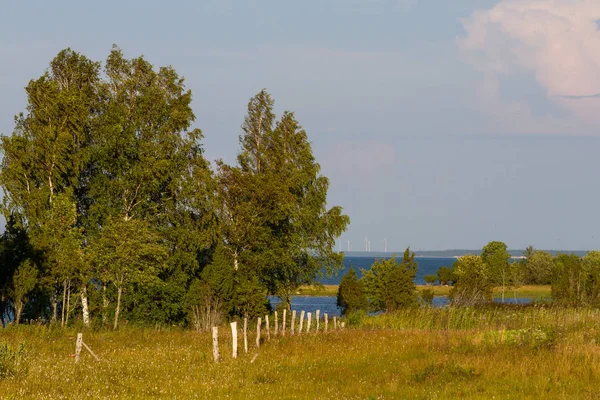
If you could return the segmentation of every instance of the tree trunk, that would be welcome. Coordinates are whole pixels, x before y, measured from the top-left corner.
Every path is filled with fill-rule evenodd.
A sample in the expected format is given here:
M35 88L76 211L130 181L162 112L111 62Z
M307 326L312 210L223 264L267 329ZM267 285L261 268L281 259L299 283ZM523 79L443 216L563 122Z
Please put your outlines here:
M108 323L108 314L107 316L109 302L106 296L106 283L103 283L102 295L103 297L102 322L104 326Z
M86 328L90 328L90 323L89 310L88 303L87 290L87 286L84 282L84 284L82 284L81 292L82 312L83 323Z
M15 302L15 323L18 324L20 323L21 315L23 307L23 301L20 299L16 299Z
M61 327L64 327L65 325L65 317L66 297L67 285L67 281L66 278L63 282L63 295L61 311Z
M67 300L65 322L65 326L69 325L68 324L69 315L70 311L70 298L71 288L71 284L70 279L67 286Z
M51 323L56 323L57 319L57 307L58 299L56 287L53 289L55 289L52 297L52 312Z
M122 287L120 284L117 289L117 302L115 312L114 324L113 329L116 330L118 326L118 320L120 309L120 304L122 291Z

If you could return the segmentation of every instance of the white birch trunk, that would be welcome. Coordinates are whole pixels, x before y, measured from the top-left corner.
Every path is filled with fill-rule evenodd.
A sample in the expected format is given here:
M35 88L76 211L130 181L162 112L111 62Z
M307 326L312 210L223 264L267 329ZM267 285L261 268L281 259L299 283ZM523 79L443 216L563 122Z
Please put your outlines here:
M248 353L248 349L247 330L247 325L248 319L246 316L244 319L243 335L244 341L244 347L245 353Z
M87 285L83 284L81 291L82 313L83 323L86 328L90 328L90 321L89 310L87 292Z

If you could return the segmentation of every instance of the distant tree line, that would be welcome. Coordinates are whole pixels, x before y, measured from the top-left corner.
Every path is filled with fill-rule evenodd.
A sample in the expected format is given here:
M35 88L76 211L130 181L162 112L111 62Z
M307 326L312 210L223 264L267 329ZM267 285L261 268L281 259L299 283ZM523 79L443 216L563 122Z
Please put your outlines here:
M201 130L190 128L195 119L191 106L192 95L173 67L156 68L142 57L129 59L115 46L103 65L67 48L55 56L45 74L26 85L27 108L15 118L15 132L1 138L2 159L0 182L4 193L2 210L8 224L0 239L0 319L4 322L38 319L63 325L71 323L117 327L123 319L133 323L189 325L201 329L228 318L259 315L268 307L267 294L280 296L286 306L300 285L314 283L319 274L340 270L344 256L333 251L335 242L350 222L339 206L327 207L328 179L322 176L306 133L289 110L276 119L273 99L264 89L250 100L241 128L240 147L235 166L218 160L214 171L203 155Z
M522 258L512 259L504 242L492 241L483 247L480 255L469 254L458 257L451 267L446 266L440 267L435 275L425 275L424 280L429 285L436 284L451 286L449 297L452 304L459 306L471 306L493 302L493 292L496 287L501 291L500 301L504 302L511 289L515 298L517 289L524 285L551 285L552 301L556 304L568 306L600 306L600 251L590 251L583 257L573 254L552 254L529 247L525 251ZM339 287L337 303L346 314L361 310L376 312L381 311L392 311L399 308L414 306L418 304L431 304L434 292L426 288L418 295L413 281L417 268L413 253L408 248L401 262L397 262L394 257L388 260L377 260L369 270L363 270L363 277L359 280L352 268L342 280Z
M505 244L501 242L490 242L484 247L481 256L467 255L458 258L449 272L447 268L438 270L438 281L442 283L442 277L448 283L453 283L450 295L453 304L468 305L476 304L492 300L492 291L495 286L501 288L501 302L505 301L505 293L511 290L515 290L523 285L551 285L552 300L557 304L573 306L600 306L600 251L591 251L582 257L572 254L552 254L529 247L525 251L521 259L511 261Z

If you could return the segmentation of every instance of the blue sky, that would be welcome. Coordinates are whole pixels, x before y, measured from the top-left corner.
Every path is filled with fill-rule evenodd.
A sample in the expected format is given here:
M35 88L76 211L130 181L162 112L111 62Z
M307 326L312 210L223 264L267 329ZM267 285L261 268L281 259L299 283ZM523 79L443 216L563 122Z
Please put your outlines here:
M600 124L600 56L600 3L595 0L306 0L302 2L266 1L156 1L52 2L33 0L25 2L3 2L0 26L0 133L11 134L14 114L25 109L24 85L41 74L58 51L69 46L95 60L104 60L114 42L130 57L142 54L155 65L173 65L193 92L197 126L203 130L207 159L234 162L242 120L249 97L266 87L275 97L277 111L293 110L307 131L323 173L331 179L330 203L342 205L353 222L342 238L345 249L349 240L354 250L364 248L364 237L369 236L372 250L381 250L387 236L389 249L479 248L490 240L503 240L513 249L531 244L539 248L566 249L600 249L600 190L593 179L600 166L598 128Z

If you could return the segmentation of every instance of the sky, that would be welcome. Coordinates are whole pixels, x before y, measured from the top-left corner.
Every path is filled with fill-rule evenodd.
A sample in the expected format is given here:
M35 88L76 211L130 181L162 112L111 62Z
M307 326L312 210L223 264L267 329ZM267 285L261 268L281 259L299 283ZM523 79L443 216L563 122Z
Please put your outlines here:
M104 61L114 43L121 47L128 58L142 55L155 66L172 65L184 78L194 97L195 126L203 130L206 158L234 163L248 99L265 87L274 97L277 114L291 109L307 132L323 174L330 179L329 205L342 205L352 224L340 239L343 250L363 250L368 236L372 250L394 250L476 249L493 240L502 240L511 248L588 250L600 248L600 188L594 178L600 167L600 0L308 0L293 2L270 0L207 0L203 1L111 0L100 2L30 0L26 2L0 1L0 133L11 135L14 115L26 109L25 87L30 79L39 77L59 50L69 47L96 61Z

